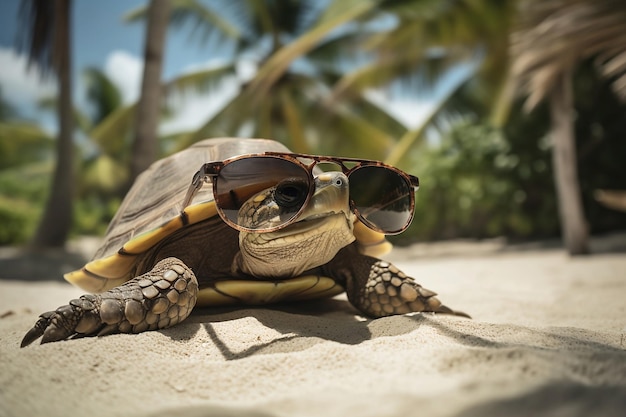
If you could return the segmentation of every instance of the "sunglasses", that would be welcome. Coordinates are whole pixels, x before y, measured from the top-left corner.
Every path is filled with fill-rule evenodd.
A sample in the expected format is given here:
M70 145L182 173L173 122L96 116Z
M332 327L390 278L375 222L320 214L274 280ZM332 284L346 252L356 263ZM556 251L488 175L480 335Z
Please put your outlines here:
M344 158L291 153L268 152L260 154L243 155L219 162L205 163L194 176L183 204L183 209L187 207L203 184L210 181L213 187L213 194L219 216L230 226L241 231L260 233L276 231L296 222L315 193L314 169L320 164L332 164L339 167L349 181L349 201L350 209L362 223L371 229L386 234L399 234L410 225L414 214L415 192L419 187L419 178L378 161L350 158ZM270 222L267 217L246 215L251 201L271 206L269 212L274 213ZM267 195L273 196L268 203Z

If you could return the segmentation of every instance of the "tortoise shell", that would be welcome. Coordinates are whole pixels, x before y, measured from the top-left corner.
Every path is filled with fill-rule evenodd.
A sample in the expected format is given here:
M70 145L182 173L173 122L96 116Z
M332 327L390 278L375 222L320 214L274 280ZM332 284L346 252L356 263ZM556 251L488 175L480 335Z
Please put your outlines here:
M102 245L91 260L81 269L65 274L65 280L89 292L101 292L118 286L132 278L138 256L175 232L190 224L194 224L218 215L213 198L212 187L208 186L202 187L188 206L182 211L182 204L193 175L206 162L223 160L245 154L267 152L290 152L287 148L279 142L263 139L218 138L203 140L184 150L156 162L140 175L126 196L109 226ZM250 281L223 281L219 283L221 291L245 294L244 298L249 304L265 303L274 298L290 298L284 293L310 284L311 277L294 277L281 281L282 289L276 293L276 282ZM353 230L361 252L373 256L379 256L391 250L391 245L382 234L369 229L357 221ZM226 304L230 299L221 299L217 293L208 290L203 293L202 288L197 304L204 305ZM326 282L315 284L323 287L334 286L332 278L324 278ZM317 283L322 277L315 277ZM344 290L339 288L335 294Z

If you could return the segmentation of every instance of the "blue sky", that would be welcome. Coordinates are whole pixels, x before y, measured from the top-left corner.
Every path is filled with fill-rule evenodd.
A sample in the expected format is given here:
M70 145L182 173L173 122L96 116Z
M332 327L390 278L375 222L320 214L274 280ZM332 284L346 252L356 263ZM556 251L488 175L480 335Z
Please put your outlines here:
M123 21L124 14L144 4L144 0L109 0L105 1L73 0L73 65L75 82L77 86L74 90L75 100L79 106L82 100L81 73L86 67L99 67L122 88L125 98L129 101L135 99L138 93L141 74L144 36L144 23L127 23ZM22 116L41 121L49 130L54 130L54 117L36 109L35 103L39 97L54 94L54 87L51 80L42 81L35 71L27 71L25 57L15 55L16 37L19 29L18 24L19 0L0 1L0 84L4 97L19 110ZM191 30L184 27L178 30L173 29L168 32L163 78L169 79L191 68L201 67L209 63L228 58L228 50L217 50L190 37Z
M126 13L144 4L145 0L109 0L105 1L73 0L73 61L75 85L74 92L76 106L81 107L84 103L81 73L86 67L99 67L120 87L127 103L137 99L141 79L144 32L144 23L125 23L122 18ZM56 122L54 116L48 112L37 109L36 103L39 98L53 95L55 90L52 80L42 81L35 71L26 71L26 57L17 55L14 51L19 22L17 18L20 0L1 0L0 5L0 87L5 98L18 109L23 117L38 120L47 130L56 131ZM190 27L175 29L169 28L163 74L165 80L170 79L186 71L203 67L229 58L229 51L214 44L201 44L196 38L192 39ZM162 127L162 131L166 132L197 127L226 100L237 92L237 86L234 79L211 97L187 97L180 105L176 116ZM412 99L390 100L387 94L372 92L372 99L395 111L397 117L408 126L417 125L432 106L434 98L430 96L424 100L417 101ZM445 85L440 94L445 91ZM455 84L448 82L448 86Z
M109 0L105 1L81 0L73 0L73 31L74 65L75 71L89 66L104 67L112 51L124 51L138 58L142 56L144 36L144 23L125 23L122 18L128 12L144 4L145 0ZM175 75L191 63L199 63L226 56L227 52L223 50L210 50L208 46L190 38L190 30L182 29L171 29L168 34L164 74L166 79ZM0 47L13 49L18 31L18 23L19 0L0 1Z

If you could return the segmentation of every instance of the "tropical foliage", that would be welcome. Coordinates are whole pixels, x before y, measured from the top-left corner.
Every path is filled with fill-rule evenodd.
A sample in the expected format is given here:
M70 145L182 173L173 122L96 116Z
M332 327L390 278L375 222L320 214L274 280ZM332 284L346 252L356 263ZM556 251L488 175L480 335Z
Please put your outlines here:
M51 137L36 124L22 119L14 108L4 99L0 89L0 226L0 245L14 243L22 243L32 236L36 225L35 221L41 214L41 207L45 201L42 197L49 185L47 180L51 171L50 161L53 153L53 142Z
M70 44L71 12L71 0L56 0L52 2L44 2L32 0L22 0L21 18L24 27L29 28L22 33L21 48L27 52L30 62L36 62L43 76L50 72L54 74L58 83L58 118L59 130L56 151L56 161L49 194L42 217L32 242L35 247L63 246L70 231L72 220L73 185L75 177L73 159L72 73Z
M586 251L586 226L594 233L626 226L626 215L603 208L592 198L596 189L622 188L626 180L623 115L626 107L618 98L626 91L625 4L618 0L328 0L261 0L229 1L169 0L169 25L174 29L191 25L194 38L204 40L209 54L215 42L231 47L232 58L164 81L158 89L164 91L167 104L194 94L212 94L227 80L236 82L239 90L214 114L200 122L194 131L175 132L154 140L158 157L210 136L249 136L277 138L296 151L349 155L385 159L421 177L414 225L397 240L507 236L513 238L552 237L563 231L571 254ZM132 150L138 104L123 105L117 87L95 68L85 73L89 111L74 111L74 120L79 130L77 165L81 173L77 193L75 233L101 233L122 195L136 151ZM48 162L50 149L31 132L33 148L25 138L14 151L0 139L10 158L1 159L0 186L41 200L47 192L34 193L14 180L6 181L8 171L24 175L28 162L43 158ZM431 94L442 82L448 86L419 124L403 125L389 108L372 99L372 90L408 100ZM578 150L578 157L558 162L560 137L565 137L558 126L568 126L570 149ZM130 22L153 20L146 6L130 12L125 18ZM573 223L564 222L563 208L579 205L579 218ZM1 104L0 113L15 120L9 105ZM30 223L37 215L20 209ZM461 69L462 75L451 81L450 74ZM562 195L563 184L569 188L569 197ZM32 225L19 228L30 233ZM560 175L565 165L570 174Z
M342 61L337 59L338 47L336 38L319 38L306 54L299 55L298 63L279 75L269 89L261 94L237 73L241 66L264 68L276 53L296 39L305 39L322 26L325 35L338 24L324 26L325 22L334 17L334 9L319 8L319 2L310 0L225 2L203 3L191 0L172 2L172 24L191 19L209 36L220 36L231 43L236 52L231 60L209 68L184 75L167 83L166 90L171 94L187 90L209 91L227 77L238 78L240 82L239 92L215 114L195 131L179 136L179 146L184 147L205 137L236 136L270 137L282 141L295 151L345 152L350 149L359 149L361 156L379 155L393 145L395 137L403 131L402 126L382 109L363 99L350 107L329 102L329 91L342 74ZM143 9L130 14L129 18L134 20L146 15ZM354 45L350 37L343 37L343 49ZM349 13L353 10L344 6Z
M132 154L130 166L130 176L127 188L136 180L138 176L152 164L157 158L159 151L157 136L160 112L162 105L161 71L163 64L163 58L165 47L165 38L170 9L169 0L151 0L149 7L149 17L146 27L144 54L144 64L140 98L137 107L134 139L132 143Z
M583 60L595 59L600 73L606 78L615 78L614 90L626 100L626 3L613 0L590 1L586 0L550 0L541 2L520 0L519 15L519 27L512 37L512 53L515 58L512 67L513 80L524 87L528 95L527 108L533 108L542 98L548 101L552 120L551 135L554 143L553 156L556 186L561 224L566 246L571 254L580 254L588 252L588 232L580 190L576 151L573 80L573 73Z

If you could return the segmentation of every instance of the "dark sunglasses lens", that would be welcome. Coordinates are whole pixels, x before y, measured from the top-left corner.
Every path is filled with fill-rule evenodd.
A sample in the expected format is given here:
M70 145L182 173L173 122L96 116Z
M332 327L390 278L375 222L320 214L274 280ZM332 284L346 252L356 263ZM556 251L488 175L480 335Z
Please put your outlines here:
M362 166L351 173L349 177L350 189L350 196L361 219L367 225L388 234L399 233L407 227L413 217L413 189L404 177L393 170L379 166Z
M215 199L218 207L231 222L248 229L260 231L279 227L287 223L297 215L306 202L310 187L310 182L307 170L303 167L288 160L271 157L252 157L236 160L227 164L222 168L216 181L216 192Z

